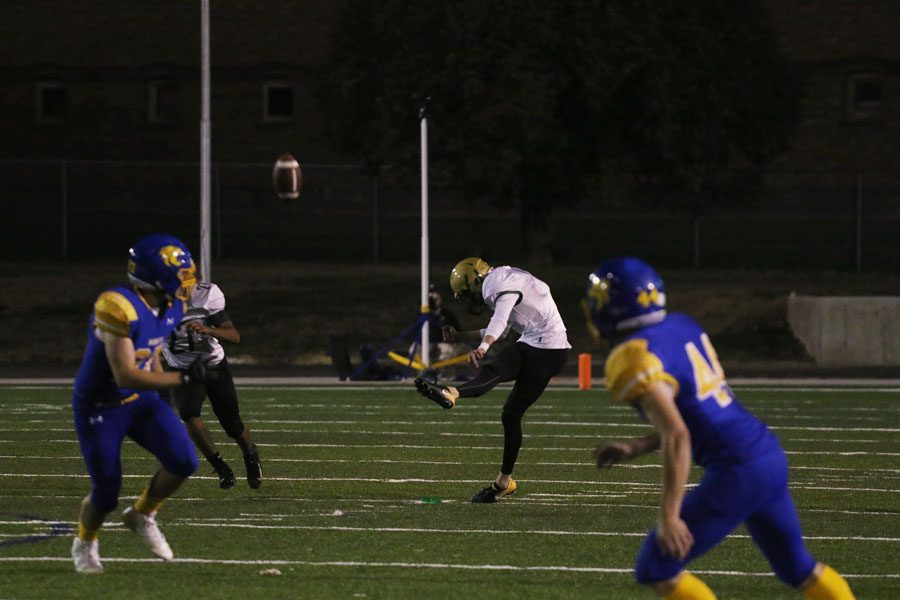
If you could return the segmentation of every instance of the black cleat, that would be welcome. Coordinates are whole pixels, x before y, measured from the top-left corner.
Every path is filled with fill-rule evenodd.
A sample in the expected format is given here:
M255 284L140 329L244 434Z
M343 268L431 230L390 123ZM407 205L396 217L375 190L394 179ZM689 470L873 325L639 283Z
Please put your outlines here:
M488 487L481 490L472 497L470 503L495 503L501 498L513 494L517 489L517 484L514 480L510 479L508 486L502 489L495 481Z
M247 480L248 484L252 489L256 489L260 487L262 482L262 472L258 452L255 445L244 455L244 459L247 475Z
M222 489L230 489L235 485L236 481L235 476L233 471L217 453L216 455L208 460L213 467L219 479L219 484Z
M455 400L444 394L445 388L429 382L422 378L415 378L414 383L417 391L423 396L434 402L445 409L452 409L455 405Z

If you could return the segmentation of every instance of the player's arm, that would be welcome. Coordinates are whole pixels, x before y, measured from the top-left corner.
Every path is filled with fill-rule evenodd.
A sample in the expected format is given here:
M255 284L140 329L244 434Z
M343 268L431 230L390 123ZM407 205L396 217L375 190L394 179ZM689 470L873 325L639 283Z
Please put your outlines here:
M474 367L478 368L478 361L482 359L487 351L494 342L501 337L507 326L511 313L517 302L521 298L521 294L517 292L512 292L508 293L500 293L497 297L492 317L487 327L484 332L480 345L469 353L469 363Z
M470 343L479 342L482 337L481 330L463 331L458 331L454 325L442 326L442 337L445 342L461 342Z
M116 384L120 387L134 389L156 389L176 386L181 384L181 374L177 372L146 371L138 368L133 343L129 337L120 336L106 330L98 330L98 335L105 347L105 353L113 374Z
M239 344L241 340L240 332L236 328L233 323L227 316L216 319L221 315L225 315L224 311L210 315L210 323L209 327L198 320L194 320L187 323L186 327L190 330L209 335L214 337L221 341L225 341L234 344Z
M624 441L608 441L600 443L593 452L595 463L598 468L608 467L620 462L628 461L659 449L660 445L660 434L654 433Z
M691 466L691 443L690 434L677 408L673 390L666 382L658 381L650 385L638 401L646 417L657 430L663 463L663 484L659 527L657 531L657 542L666 554L681 559L685 557L693 544L693 537L680 515L683 500Z

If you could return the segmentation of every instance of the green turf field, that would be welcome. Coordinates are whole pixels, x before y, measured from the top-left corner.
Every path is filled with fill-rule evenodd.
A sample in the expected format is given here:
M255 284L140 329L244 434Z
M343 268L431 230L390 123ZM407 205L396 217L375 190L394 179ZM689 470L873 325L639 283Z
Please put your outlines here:
M242 478L233 490L220 490L207 463L159 513L158 519L177 557L173 564L155 560L117 518L125 500L100 534L104 575L76 575L69 554L77 506L89 486L71 422L68 389L53 387L0 387L0 599L54 598L227 598L536 598L650 599L654 596L632 583L631 565L642 536L654 524L660 474L657 455L600 473L590 465L590 450L597 438L626 437L647 432L626 407L613 405L605 394L553 388L525 415L525 442L516 471L520 492L494 505L470 505L467 499L496 475L503 437L499 420L503 389L444 412L408 388L241 388L242 412L260 447L265 479L261 490L251 491ZM745 404L773 426L784 442L792 464L792 486L811 552L844 573L860 599L900 599L900 390L812 390L738 389ZM723 600L801 598L773 577L743 529L692 565ZM123 499L136 497L155 468L155 460L129 440L123 450ZM206 405L204 413L227 461L242 475L240 452L222 433ZM440 504L421 503L423 497L440 497ZM263 575L266 569L278 569L281 575Z

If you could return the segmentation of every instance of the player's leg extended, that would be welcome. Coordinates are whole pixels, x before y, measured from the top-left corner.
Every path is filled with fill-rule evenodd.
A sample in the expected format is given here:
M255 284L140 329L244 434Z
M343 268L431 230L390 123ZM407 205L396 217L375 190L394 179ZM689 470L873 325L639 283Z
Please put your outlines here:
M521 357L517 348L518 344L504 344L490 363L481 367L475 377L458 386L439 386L419 377L415 381L415 385L419 393L446 409L452 408L460 397L476 397L484 395L500 383L515 380L519 373L521 365Z
M233 487L235 483L234 473L221 456L201 415L202 404L207 394L207 389L201 382L190 386L182 386L172 389L171 393L180 417L184 422L191 438L197 447L215 471L218 477L220 488L227 489Z
M123 514L124 523L141 537L146 546L157 556L169 561L173 554L165 538L160 531L155 520L156 512L165 499L172 495L197 468L197 456L191 441L174 411L154 393L148 393L139 400L141 411L139 417L128 432L129 437L153 454L160 462L162 466L153 476L148 486L137 500Z
M522 442L522 434L521 421L524 414L538 399L553 376L559 373L565 364L567 349L553 350L538 349L517 342L516 346L520 356L520 368L516 382L504 405L501 419L504 431L504 447L501 468L497 478L492 485L479 491L471 500L476 503L493 502L502 497L514 493L518 486L511 477Z
M253 490L261 486L262 472L257 448L253 441L249 430L242 421L235 387L227 360L223 360L217 367L218 376L216 380L207 382L206 389L213 410L226 434L238 444L242 452L246 470L248 483Z
M704 554L718 544L744 520L749 509L742 500L742 490L733 484L741 478L732 468L708 469L699 485L686 495L682 506L681 515L694 538L694 543L685 559L681 560L664 554L657 542L655 530L650 532L643 542L636 559L635 576L637 582L652 587L660 597L670 600L713 600L715 596L705 583L684 569L692 560ZM745 496L753 497L752 493Z
M78 531L72 545L72 555L77 571L83 573L99 573L103 570L99 555L99 531L107 515L116 508L122 479L121 472L120 452L126 426L121 421L128 416L123 409L110 408L88 413L76 412L73 417L80 446L91 481L91 493L82 500L79 511Z
M771 473L783 473L783 484L770 501L748 517L746 525L753 540L767 558L778 578L790 586L802 591L808 600L851 600L855 598L846 581L834 569L816 561L807 550L803 541L800 522L787 485L787 460L783 453L777 452L766 458L769 463L767 470Z

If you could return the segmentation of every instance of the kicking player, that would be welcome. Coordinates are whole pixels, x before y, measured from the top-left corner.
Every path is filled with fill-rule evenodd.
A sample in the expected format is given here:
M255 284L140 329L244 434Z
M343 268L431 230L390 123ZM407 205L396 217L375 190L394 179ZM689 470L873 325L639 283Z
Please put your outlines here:
M636 579L668 600L715 600L715 596L704 582L684 569L689 563L721 542L738 524L745 524L754 542L766 557L780 580L799 590L810 600L852 600L854 596L845 580L830 567L816 561L804 546L798 517L788 487L788 461L779 441L764 423L743 408L728 385L709 336L687 314L667 314L663 281L649 265L634 257L610 259L592 273L586 298L593 323L612 348L605 365L606 384L615 401L628 402L657 430L653 434L623 442L607 442L595 449L596 466L605 467L658 449L662 450L663 482L659 526L647 535L636 559ZM700 485L685 495L692 458L705 469Z
M456 300L467 302L470 313L482 314L487 307L494 311L486 330L459 332L451 327L443 327L444 341L480 341L480 345L469 353L469 363L476 369L490 347L510 328L521 335L516 343L506 346L470 380L458 386L439 386L418 377L414 382L419 393L446 409L453 408L459 398L482 396L503 381L516 381L504 405L501 419L504 431L504 446L502 464L496 480L473 496L471 503L492 503L516 491L518 485L511 476L522 442L521 419L529 407L537 401L551 378L559 373L565 364L569 347L565 327L547 284L523 270L509 266L492 267L480 258L472 257L460 261L451 271L450 284Z
M234 440L242 450L248 485L255 490L262 484L262 472L258 452L250 433L241 419L234 382L220 340L235 344L240 343L241 336L225 310L225 298L217 284L204 282L196 286L188 301L186 314L178 327L170 334L168 344L164 347L163 354L167 369L185 369L199 359L216 369L217 379L172 389L172 394L178 411L194 442L217 473L220 487L225 490L235 485L235 474L218 452L204 421L201 417L201 405L208 395L214 413L226 434Z
M123 511L123 522L138 535L153 554L165 560L172 560L173 553L155 520L156 509L197 469L197 456L186 430L171 407L154 390L204 381L208 375L204 362L198 361L177 372L162 372L158 354L169 334L181 320L190 288L196 284L194 262L185 245L172 236L152 235L139 241L129 251L127 274L131 285L114 287L101 293L95 303L89 322L88 340L83 360L76 376L72 403L75 428L91 482L91 492L81 503L77 532L71 551L76 571L83 573L100 573L103 569L99 556L98 533L106 517L117 505L122 479L120 456L122 443L126 435L154 455L161 464L140 497Z

